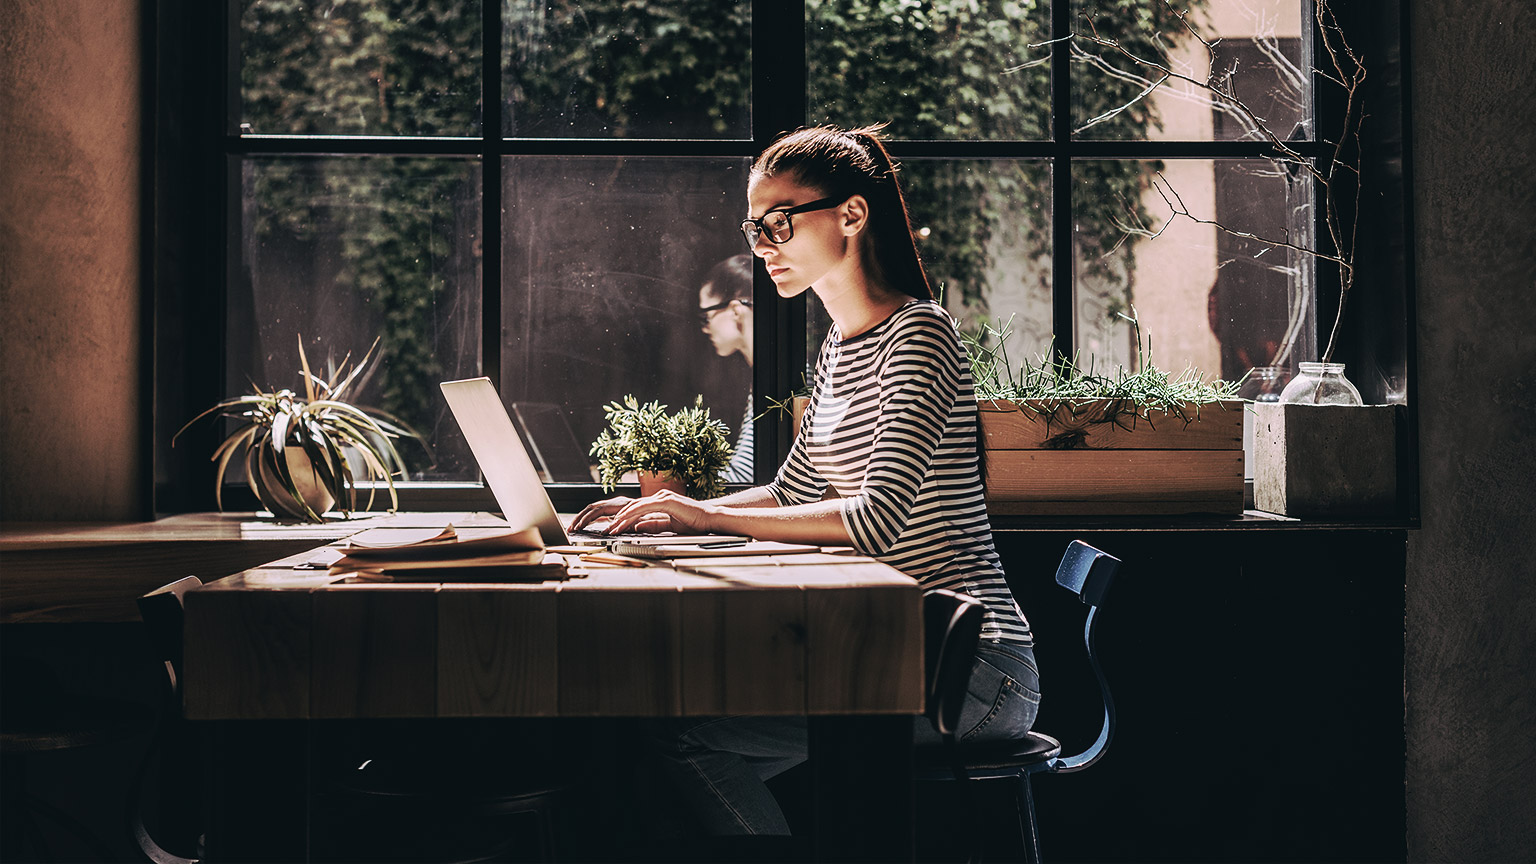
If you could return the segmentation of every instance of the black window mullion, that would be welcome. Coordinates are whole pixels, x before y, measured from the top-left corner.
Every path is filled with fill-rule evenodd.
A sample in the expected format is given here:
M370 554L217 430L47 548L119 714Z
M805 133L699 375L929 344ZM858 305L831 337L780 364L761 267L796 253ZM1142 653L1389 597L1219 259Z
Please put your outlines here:
M754 439L754 472L761 481L771 477L789 452L788 424L768 411L769 399L782 399L801 386L806 364L806 297L782 301L761 263L754 266L754 326L755 362L753 367ZM804 125L807 117L807 90L804 0L754 0L752 12L752 154L759 152L781 134Z
M501 385L502 319L502 208L501 204L503 148L502 47L502 3L483 0L482 38L483 42L481 144L481 252L480 271L482 327L481 372L497 385Z
M1052 163L1052 326L1054 350L1059 357L1071 358L1074 350L1074 255L1072 199L1071 109L1070 49L1065 39L1071 32L1072 0L1053 0L1051 8L1051 109L1054 156Z

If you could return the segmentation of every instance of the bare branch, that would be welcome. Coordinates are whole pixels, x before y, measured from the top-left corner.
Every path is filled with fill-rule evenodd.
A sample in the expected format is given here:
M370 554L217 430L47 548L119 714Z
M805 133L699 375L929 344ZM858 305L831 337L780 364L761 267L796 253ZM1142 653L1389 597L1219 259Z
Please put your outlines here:
M1199 224L1211 225L1226 234L1259 242L1273 247L1289 249L1317 258L1335 263L1342 269L1352 271L1352 264L1344 259L1318 250L1298 245L1285 240L1279 240L1232 228L1216 220L1201 218L1193 215L1177 191L1159 171L1157 177L1161 184L1154 180L1154 187L1164 199L1174 216L1180 216Z
M1166 76L1156 81L1151 82L1136 96L1123 104L1087 121L1081 126L1073 130L1075 134L1080 133L1093 126L1110 119L1127 110L1144 99L1159 87L1167 80Z

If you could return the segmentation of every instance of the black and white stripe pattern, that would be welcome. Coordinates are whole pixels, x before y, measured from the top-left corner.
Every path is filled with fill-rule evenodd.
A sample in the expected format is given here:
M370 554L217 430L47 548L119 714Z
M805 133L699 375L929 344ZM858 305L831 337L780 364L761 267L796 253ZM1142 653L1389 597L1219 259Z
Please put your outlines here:
M978 413L968 363L953 320L937 303L913 300L870 331L845 341L834 324L818 359L811 403L789 456L769 489L781 506L821 500L828 485L843 499L842 518L856 548L914 577L926 588L945 588L969 594L985 604L982 638L1032 646L1031 632L1008 587L992 539L977 460Z
M752 405L752 396L749 392L739 433L731 459L721 478L728 483L752 483L754 478L754 437Z

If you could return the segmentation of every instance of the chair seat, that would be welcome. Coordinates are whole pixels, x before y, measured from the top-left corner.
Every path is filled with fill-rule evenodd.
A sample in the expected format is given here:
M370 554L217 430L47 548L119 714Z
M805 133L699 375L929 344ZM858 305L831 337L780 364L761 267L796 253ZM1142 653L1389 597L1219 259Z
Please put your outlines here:
M1030 731L1024 738L1000 742L960 743L957 747L962 763L969 774L977 779L1000 776L1015 776L1021 771L1040 770L1061 752L1060 742L1050 736ZM926 779L948 778L951 774L950 758L946 748L941 745L927 745L914 748L918 773Z

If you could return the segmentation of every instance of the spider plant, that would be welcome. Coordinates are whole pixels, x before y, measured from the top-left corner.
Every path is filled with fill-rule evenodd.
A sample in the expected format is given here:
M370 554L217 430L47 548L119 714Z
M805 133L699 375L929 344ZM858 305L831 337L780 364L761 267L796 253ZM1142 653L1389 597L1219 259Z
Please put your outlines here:
M348 517L357 507L357 480L383 481L389 493L391 512L399 507L393 477L407 470L393 440L404 438L424 439L401 421L380 410L356 406L344 400L380 342L376 340L359 363L348 372L350 351L325 379L312 372L300 336L299 355L303 384L303 396L289 389L263 389L252 383L253 393L221 401L186 423L173 439L202 418L213 414L237 420L235 428L216 448L210 460L217 462L214 481L217 506L222 510L222 488L227 471L237 455L242 453L246 480L263 505L276 514L319 523L330 498ZM376 486L370 485L365 510L373 507ZM318 502L306 489L322 489Z

